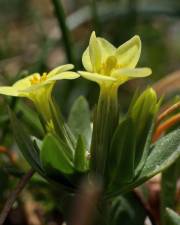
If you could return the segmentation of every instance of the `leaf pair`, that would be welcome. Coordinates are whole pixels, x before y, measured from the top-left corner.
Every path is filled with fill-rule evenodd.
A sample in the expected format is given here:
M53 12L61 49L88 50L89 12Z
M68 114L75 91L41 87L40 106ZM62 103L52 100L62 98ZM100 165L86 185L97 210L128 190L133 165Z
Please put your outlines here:
M87 103L84 98L80 97L75 103L72 108L68 123L65 122L55 102L50 103L51 107L53 122L55 130L55 134L47 134L43 141L41 152L41 159L43 166L46 171L51 177L58 178L58 175L62 180L62 177L73 186L77 177L79 177L75 175L79 174L80 179L81 178L80 174L86 173L88 169L87 151L87 147L90 136L90 124L89 111ZM87 142L85 147L84 140Z
M51 102L51 109L53 117L53 121L55 125L55 129L57 134L53 133L48 133L42 143L39 139L40 144L38 148L37 142L33 142L28 132L12 112L10 112L10 116L16 141L22 153L25 158L35 171L37 171L41 175L48 180L51 179L66 186L73 186L74 178L74 173L83 173L87 171L88 167L86 149L87 149L84 145L84 139L79 135L77 140L75 140L74 136L71 132L69 127L65 122L57 106ZM83 107L79 107L79 104L76 104L78 109L83 110L87 110L87 102L82 97L77 101L80 102ZM73 113L71 113L71 118L73 117ZM88 124L90 127L90 118ZM83 124L79 123L81 125Z
M158 141L154 146L151 146L151 140L154 128L155 117L159 106L155 93L152 89L148 89L134 100L133 104L131 104L129 112L124 119L118 126L115 132L112 140L107 168L107 178L106 182L107 192L107 196L113 196L119 193L128 191L142 183L163 170L171 164L180 154L180 130L174 131Z
M106 194L106 198L110 198L114 196L116 196L121 193L127 192L138 186L157 174L163 171L167 168L176 160L180 157L180 138L179 140L180 134L180 129L178 129L174 131L161 138L159 141L157 141L149 154L145 162L145 164L140 173L133 181L128 184L125 185L120 187L116 185Z
M60 139L56 136L52 134L48 133L50 134L47 134L43 141L41 150L40 155L41 160L44 168L47 173L52 175L55 171L60 174L64 176L68 179L71 178L74 173L79 172L84 173L87 169L86 154L82 139L79 137L77 144L74 158L72 160L69 156L69 147Z
M110 179L109 189L110 187L115 185L120 187L129 183L136 177L143 166L149 152L151 140L154 124L154 120L157 110L157 100L156 93L151 88L147 88L139 97L134 100L130 107L129 111L125 117L120 123L117 128L113 136L110 149L109 160L107 166L107 173L108 175L106 184L108 184Z

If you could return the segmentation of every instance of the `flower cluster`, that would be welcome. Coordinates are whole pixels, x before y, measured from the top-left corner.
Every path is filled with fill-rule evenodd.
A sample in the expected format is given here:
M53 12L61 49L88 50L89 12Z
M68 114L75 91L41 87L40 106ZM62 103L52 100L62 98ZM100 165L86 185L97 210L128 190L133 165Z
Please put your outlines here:
M16 82L11 86L0 86L0 94L8 95L13 96L24 97L28 98L33 101L37 109L45 120L49 122L51 119L50 110L48 104L49 99L54 85L57 80L68 79L74 79L79 77L79 75L85 78L98 83L102 89L104 86L109 92L112 87L115 91L122 84L130 79L141 77L145 77L151 74L151 69L147 68L135 68L139 59L141 51L141 41L139 36L135 36L125 43L117 48L116 48L110 43L106 40L100 37L96 37L95 32L92 32L89 43L89 45L83 54L82 58L82 62L86 71L72 72L71 70L75 67L70 64L60 66L54 69L48 73L43 73L41 76L39 73L35 73L24 78Z

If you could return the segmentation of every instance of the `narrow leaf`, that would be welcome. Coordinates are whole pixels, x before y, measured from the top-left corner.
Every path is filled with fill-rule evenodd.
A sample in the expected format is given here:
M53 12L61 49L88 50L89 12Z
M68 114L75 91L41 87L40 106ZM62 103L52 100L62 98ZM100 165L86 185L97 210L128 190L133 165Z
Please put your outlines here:
M110 152L108 162L108 168L109 166L108 172L109 176L112 176L112 180L111 185L117 184L116 185L118 186L129 182L133 179L134 173L134 164L135 144L135 137L134 133L135 131L132 119L128 116L117 128L112 140Z
M41 166L41 163L39 157L39 153L35 147L32 140L31 141L30 136L27 132L27 131L16 117L14 113L10 110L9 109L9 113L11 121L11 122L13 129L14 136L19 147L24 157L32 167L34 169L40 174L43 176L44 176L44 172Z
M58 135L69 148L68 147L69 152L69 156L72 160L74 155L75 141L74 136L72 134L61 113L61 112L55 101L55 100L52 99L50 102L50 106L52 117L53 122L55 130Z
M121 187L117 186L117 185L112 188L114 189L109 190L106 194L106 198L108 199L116 196L123 193L130 191L136 187L140 185L151 178L152 177L168 168L171 165L180 157L180 129L178 129L161 138L157 143L155 143L154 147L148 157L142 170L140 174L135 180L128 184Z
M44 131L42 126L38 117L38 114L36 113L29 107L25 104L21 102L20 104L19 101L17 106L18 114L20 114L21 121L23 121L24 125L25 123L27 127L33 135L39 138L42 138L44 134Z
M140 177L141 180L146 180L157 174L161 172L171 165L179 156L180 158L180 129L173 131L159 140L155 145L155 146L152 151L149 155L147 159L144 167L141 172Z
M152 137L154 130L155 123L155 119L156 117L152 115L149 115L149 117L146 123L146 125L142 135L141 134L141 138L136 145L136 156L139 156L135 158L135 176L139 175L139 174L143 167L149 154L152 141Z
M129 111L129 113L133 119L136 129L136 148L135 159L136 175L138 174L143 166L146 159L149 153L150 146L152 134L153 133L154 123L155 116L159 107L159 105L157 102L157 97L156 92L151 88L147 88L134 102L134 104Z

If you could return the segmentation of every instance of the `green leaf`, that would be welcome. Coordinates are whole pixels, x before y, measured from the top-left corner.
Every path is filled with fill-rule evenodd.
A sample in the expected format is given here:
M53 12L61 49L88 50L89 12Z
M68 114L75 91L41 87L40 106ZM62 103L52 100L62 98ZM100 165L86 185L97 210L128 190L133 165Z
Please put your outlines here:
M79 136L80 135L84 137L86 146L89 147L90 145L91 137L92 133L90 123L90 112L89 108L88 103L84 97L80 96L74 103L71 109L70 114L68 120L68 124L77 140Z
M134 181L129 184L126 185L119 188L119 186L115 186L107 193L105 198L111 198L120 194L125 193L140 185L152 177L168 168L171 165L180 157L180 129L179 129L172 132L165 136L155 143L154 147L148 157L142 170L140 174Z
M75 141L74 137L64 119L59 108L54 99L53 98L50 102L50 108L52 116L53 124L56 132L60 139L63 140L64 143L67 144L69 152L69 156L72 160L73 159L75 146Z
M133 106L131 106L131 110L128 112L132 118L136 128L136 131L134 135L136 135L136 149L135 158L136 176L140 171L144 165L144 163L149 153L151 138L153 133L155 116L156 116L159 105L157 102L157 96L155 91L151 88L147 88L134 102Z
M141 138L136 145L136 149L135 166L135 176L139 175L139 174L143 167L149 154L151 146L153 131L154 133L154 128L156 120L156 117L152 115L149 115L149 117L147 121L146 120L146 125L142 135L141 134Z
M31 140L30 136L27 132L27 131L16 117L14 113L9 109L9 113L11 122L13 129L14 136L19 148L21 151L24 157L32 167L34 169L40 174L43 176L44 176L44 172L42 168L39 156L39 153L37 149L34 145L32 140Z
M74 171L72 163L68 156L67 152L69 152L68 146L64 144L61 140L57 139L54 135L50 134L48 134L44 139L42 146L41 153L40 151L40 156L43 166L47 173L50 173L54 171L58 171L61 173L66 175L73 174Z
M141 172L139 179L142 180L146 180L157 174L161 172L171 165L179 156L180 158L180 129L179 129L172 132L162 138L156 143L154 148L152 150L147 159L144 167Z
M180 225L180 215L179 215L172 210L168 208L166 210L167 221L168 221L166 225Z
M144 225L144 221L146 216L146 212L144 208L137 198L134 194L134 193L131 192L123 196L119 196L113 199L111 205L109 212L108 225Z
M157 97L156 93L152 88L148 88L138 97L133 106L130 112L130 113L136 124L136 134L139 139L140 139L149 116L149 114L152 114L157 111Z
M86 148L85 148L83 140L81 136L80 135L77 142L76 151L75 149L75 154L74 165L76 170L80 172L85 172L87 169L87 165L86 152Z
M20 117L21 121L23 121L23 124L25 124L29 131L35 136L39 138L42 138L44 134L44 131L39 119L38 114L33 111L30 107L25 104L21 102L18 102L17 108L19 117Z
M112 175L112 178L111 185L115 185L119 186L126 183L130 182L133 178L134 174L134 164L135 144L135 128L132 120L129 116L123 121L121 122L116 130L112 140L111 145L110 152L108 160L108 178L109 180Z

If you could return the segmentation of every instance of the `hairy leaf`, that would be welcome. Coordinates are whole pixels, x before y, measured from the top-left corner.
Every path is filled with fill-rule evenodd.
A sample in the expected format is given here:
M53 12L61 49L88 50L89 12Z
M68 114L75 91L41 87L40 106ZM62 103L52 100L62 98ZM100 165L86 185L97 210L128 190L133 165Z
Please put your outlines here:
M149 155L141 172L139 176L132 182L119 188L119 186L115 186L107 193L106 194L106 198L111 198L118 195L129 191L148 180L149 179L159 173L163 171L167 168L180 157L180 129L178 129L174 131L165 136L155 143L154 147Z
M150 178L160 172L164 170L169 166L179 157L180 157L180 129L170 133L162 138L158 141L157 142L149 155L147 159L144 167L141 172L140 177L141 180L145 180Z

